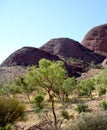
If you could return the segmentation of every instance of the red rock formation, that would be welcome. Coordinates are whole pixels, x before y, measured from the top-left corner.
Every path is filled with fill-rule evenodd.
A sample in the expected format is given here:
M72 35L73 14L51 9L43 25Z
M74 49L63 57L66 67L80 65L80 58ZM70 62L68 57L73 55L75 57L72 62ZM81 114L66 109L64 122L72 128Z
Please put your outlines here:
M93 28L87 33L82 42L82 44L86 47L99 54L105 56L107 56L107 24L103 24L105 25L101 25Z
M11 54L1 65L2 66L14 66L18 65L25 66L38 65L39 60L43 58L48 59L52 61L62 60L59 57L53 54L51 54L47 52L46 51L31 47L24 47L20 49ZM83 68L76 66L75 67L67 64L66 62L65 65L65 66L68 72L68 75L71 76L79 76L80 74L80 72L82 72L84 68Z
M58 55L66 57L70 57L74 58L81 59L86 62L92 62L92 61L96 63L102 62L104 58L104 57L95 53L82 45L78 42L68 38L55 38L57 39L53 39L49 41L41 47L39 48L46 51L52 54Z
M32 47L24 47L20 49L11 54L1 65L2 66L10 66L21 65L28 66L33 65L37 65L39 60L43 58L45 58L53 61L60 60L58 56L54 55L42 50Z
M53 54L58 55L60 55L68 57L78 57L76 58L81 57L83 56L83 52L82 52L80 47L79 44L80 46L79 42L73 40L68 38L55 38L57 39L53 39L49 41L40 48L41 49Z

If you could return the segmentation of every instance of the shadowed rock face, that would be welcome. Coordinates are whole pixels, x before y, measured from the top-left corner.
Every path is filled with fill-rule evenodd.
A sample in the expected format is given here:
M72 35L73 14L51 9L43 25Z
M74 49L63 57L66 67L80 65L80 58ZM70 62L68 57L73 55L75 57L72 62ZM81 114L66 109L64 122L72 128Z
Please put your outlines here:
M57 39L53 39L49 41L41 47L39 48L46 51L52 54L58 55L66 57L70 58L69 57L81 59L86 62L92 62L92 61L96 63L102 62L105 57L102 56L96 53L95 53L89 49L85 47L78 42L68 38L55 38Z
M93 28L87 33L82 42L83 45L88 48L99 54L107 57L107 24L103 24L105 25L101 25Z
M57 56L63 56L68 58L71 57L80 59L86 62L92 62L98 63L102 62L105 57L100 55L96 53L95 53L82 45L78 42L68 38L60 38L56 39L53 39L48 42L39 49L32 47L24 47L16 51L9 56L1 65L2 66L25 66L38 65L39 60L43 58L48 59L52 61L62 60ZM69 76L80 76L82 72L86 71L84 67L77 64L71 65L67 65L69 64L65 63L65 66Z
M60 60L58 57L59 56L53 55L47 52L36 48L30 47L24 47L20 49L11 54L1 65L2 66L9 66L22 65L24 66L37 65L39 60L43 58L45 58L53 61Z
M68 38L55 38L57 39L53 39L49 41L40 48L41 49L53 54L58 55L69 57L72 57L70 56L75 57L82 57L83 55L83 54L79 46L79 42L73 40Z
M38 65L39 60L43 58L48 59L52 61L62 60L59 57L53 54L51 54L47 52L46 51L31 47L24 47L20 49L11 54L1 65L2 66L25 66ZM79 76L78 73L79 72L83 71L82 68L81 68L77 66L73 66L69 65L66 63L65 62L65 66L69 76Z

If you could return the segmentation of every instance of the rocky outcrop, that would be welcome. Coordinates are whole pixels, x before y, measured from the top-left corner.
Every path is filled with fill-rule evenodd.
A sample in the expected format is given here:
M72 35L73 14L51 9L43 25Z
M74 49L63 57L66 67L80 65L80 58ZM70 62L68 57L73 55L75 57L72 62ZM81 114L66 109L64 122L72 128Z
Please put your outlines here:
M87 33L82 42L82 44L86 47L90 49L96 53L98 53L99 54L107 57L107 24L103 24L105 25L101 25L93 28Z
M96 53L95 53L89 49L85 47L78 42L68 38L55 38L57 39L53 39L49 41L41 47L39 48L46 51L52 54L53 54L66 57L70 57L80 59L86 62L92 62L92 61L96 63L102 62L105 57L100 55Z
M38 61L43 58L45 58L53 61L60 60L58 56L54 55L42 50L32 47L24 47L20 49L11 54L1 65L2 66L13 66L20 65L25 66L38 65Z
M55 38L57 39L53 39L49 41L41 47L39 48L53 54L58 55L64 56L67 57L78 57L76 58L81 57L83 56L83 54L79 46L80 45L79 42L73 40L68 38Z
M53 54L51 54L43 50L32 47L24 47L20 49L11 54L1 65L2 66L25 66L38 65L39 60L43 58L48 59L52 61L62 60L59 57ZM84 69L84 68L79 67L81 66L72 65L72 66L67 64L66 62L65 65L65 66L69 76L79 76L80 74Z

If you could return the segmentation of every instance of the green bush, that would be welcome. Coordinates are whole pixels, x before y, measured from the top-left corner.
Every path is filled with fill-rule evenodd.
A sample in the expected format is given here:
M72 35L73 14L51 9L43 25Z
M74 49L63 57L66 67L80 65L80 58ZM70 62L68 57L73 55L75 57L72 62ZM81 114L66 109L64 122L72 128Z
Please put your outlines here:
M0 127L0 130L11 130L12 129L12 125L10 124L9 124L5 127Z
M98 96L102 96L102 95L106 94L106 88L98 85L98 87L96 87L98 94Z
M84 79L86 80L82 80L78 83L77 87L77 91L79 96L86 96L91 98L91 100L93 95L92 94L94 89L96 88L94 86L95 82L94 84L94 79Z
M102 101L100 104L100 108L101 107L105 110L107 110L107 102L106 101Z
M95 114L91 113L86 113L88 114L84 114L72 123L71 128L70 130L107 130L107 114L105 113L93 113Z
M80 103L76 105L78 106L74 109L79 113L84 112L86 112L88 109L88 105L81 103Z
M42 95L37 95L36 97L35 95L34 102L38 108L42 109L43 108L43 104L44 98Z
M12 124L19 119L20 119L24 116L25 112L25 106L18 101L17 99L9 98L0 97L0 127L5 127L9 124Z
M64 111L61 111L61 116L65 119L69 119L69 115L67 111L66 110L62 110Z

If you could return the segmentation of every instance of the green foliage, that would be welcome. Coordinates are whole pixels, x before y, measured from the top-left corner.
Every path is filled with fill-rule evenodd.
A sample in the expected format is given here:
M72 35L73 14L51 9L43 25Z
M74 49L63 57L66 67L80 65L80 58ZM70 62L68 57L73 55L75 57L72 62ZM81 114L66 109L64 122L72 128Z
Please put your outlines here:
M73 78L69 78L63 81L62 86L59 90L60 91L56 90L56 94L57 92L59 97L59 98L62 102L63 103L66 101L68 101L68 96L73 93L74 89L75 91L75 86L77 85L77 81L76 78L72 77ZM59 92L60 93L58 93L58 92Z
M73 78L69 78L65 80L64 80L62 89L63 93L68 94L68 95L74 90L76 85L77 85L77 81L75 77L71 77Z
M65 119L69 119L69 115L67 111L66 110L62 110L64 111L61 111L61 116Z
M88 67L94 69L102 69L102 65L101 64L97 64L92 61L91 63L88 63Z
M105 113L93 113L95 114L91 113L86 113L88 114L83 114L82 116L77 119L79 120L75 120L71 126L71 129L69 130L107 130L107 114Z
M17 87L14 82L6 84L5 84L1 90L2 94L0 95L4 96L2 95L7 95L7 96L11 95L15 96L15 94L20 93L21 93L21 89L18 85Z
M99 73L99 74L95 76L94 81L95 79L95 88L98 93L99 97L100 96L106 93L107 87L107 69L104 69L104 70Z
M96 84L100 84L104 83L102 84L107 85L107 69L102 70L98 75L97 74L95 78Z
M27 78L29 79L30 83L34 85L36 90L44 90L48 95L50 100L51 106L53 117L53 121L54 125L57 129L58 126L57 125L57 118L55 110L55 100L56 94L60 94L58 93L56 93L56 89L59 93L62 88L62 84L65 79L67 79L67 73L64 67L64 63L61 61L52 61L44 59L41 59L39 62L39 63L38 67L35 66L31 67L29 71L26 75Z
M105 101L103 101L100 103L100 107L104 109L105 110L107 110L107 102Z
M0 130L11 130L12 129L12 125L11 124L7 124L9 125L6 125L6 127L0 127Z
M97 66L94 62L90 62L92 63L89 63L89 67L95 69L97 68Z
M81 103L80 103L76 105L78 106L74 109L79 113L84 112L86 112L88 109L88 105Z
M43 108L43 104L44 98L42 95L38 95L34 97L34 102L38 108L42 109Z
M106 90L107 92L106 87L106 86L102 84L98 84L94 86L96 87L95 88L98 94L98 96L102 96L102 95L106 94Z
M54 91L55 86L56 88L60 86L65 79L67 75L66 76L66 71L64 67L64 63L62 61L58 61L54 62L53 60L53 62L45 59L43 59L39 61L39 66L37 67L33 66L32 69L31 67L28 73L28 74L31 78L31 82L32 80L34 84L35 82L36 87L38 85L40 87L46 90L46 89Z
M26 75L22 76L17 79L16 79L15 83L18 88L19 86L21 91L19 91L25 93L30 103L31 99L30 101L30 95L35 89L35 87L31 79L33 77L27 76L29 75Z
M94 80L92 79L84 79L86 80L81 80L77 86L77 88L79 96L90 96L91 100L92 98L92 92L95 88L94 87Z
M12 124L19 119L20 119L24 116L25 110L25 106L22 104L17 100L12 98L8 98L0 97L0 125L1 127L5 127L9 124Z

